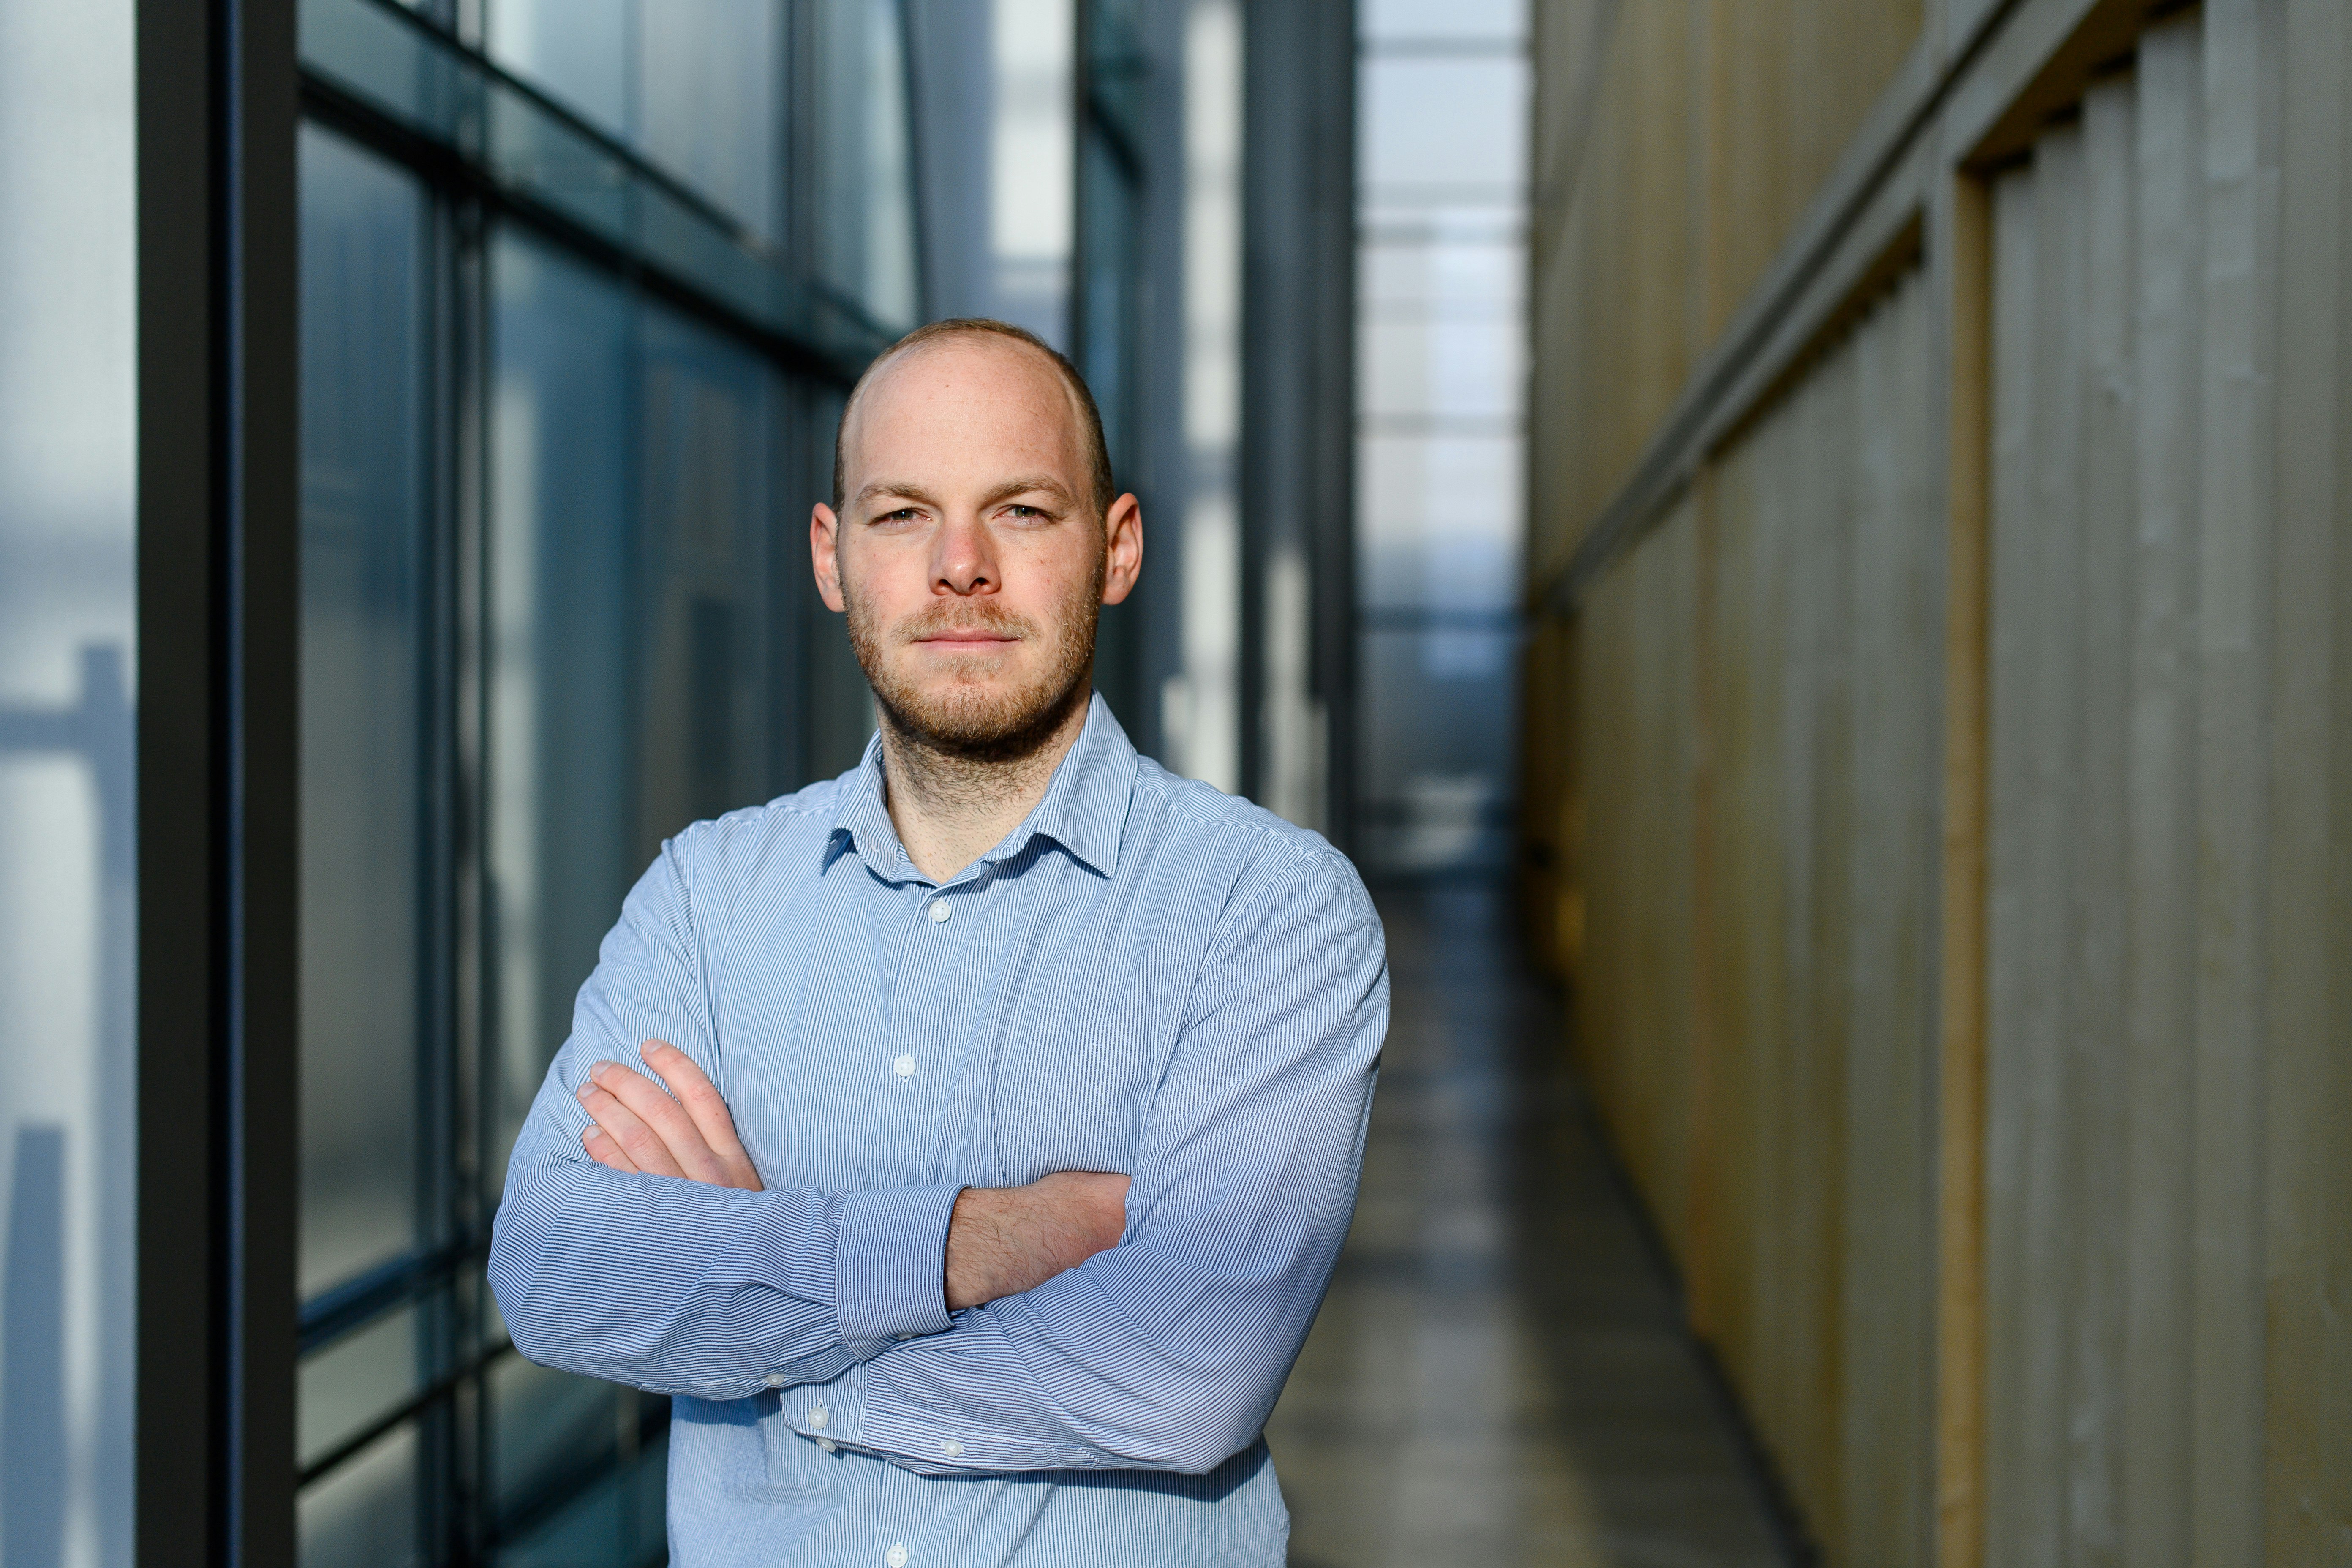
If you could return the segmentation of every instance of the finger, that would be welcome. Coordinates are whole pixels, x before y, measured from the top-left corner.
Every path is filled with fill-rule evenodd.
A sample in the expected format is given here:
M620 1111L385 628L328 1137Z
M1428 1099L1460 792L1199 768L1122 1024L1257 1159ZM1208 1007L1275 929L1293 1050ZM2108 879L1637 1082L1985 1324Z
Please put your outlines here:
M593 1123L582 1135L583 1150L598 1163L622 1173L641 1173L638 1168L619 1147L618 1143L599 1126Z
M619 1100L662 1141L670 1157L688 1178L714 1184L728 1184L729 1173L678 1102L650 1079L625 1066L609 1062L597 1064L590 1075L600 1087Z
M754 1191L762 1190L761 1183L737 1134L726 1101L698 1065L688 1054L665 1041L648 1040L642 1048L646 1058L678 1100L703 1135L706 1143L735 1176L734 1184Z
M621 1100L593 1082L581 1088L578 1099L600 1128L642 1172L684 1178L686 1174L670 1154L666 1143Z

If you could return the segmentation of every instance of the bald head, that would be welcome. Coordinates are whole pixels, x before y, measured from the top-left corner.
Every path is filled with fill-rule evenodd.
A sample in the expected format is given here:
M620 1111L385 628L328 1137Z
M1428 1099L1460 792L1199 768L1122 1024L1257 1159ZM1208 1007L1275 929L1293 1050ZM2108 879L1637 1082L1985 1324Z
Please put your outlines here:
M943 320L917 329L888 348L866 369L846 400L837 429L834 458L833 508L838 513L849 500L850 449L867 403L910 361L941 350L963 348L1033 362L1049 372L1061 389L1092 494L1076 498L1099 521L1118 493L1098 409L1086 383L1070 361L1034 334L1010 323L985 318Z

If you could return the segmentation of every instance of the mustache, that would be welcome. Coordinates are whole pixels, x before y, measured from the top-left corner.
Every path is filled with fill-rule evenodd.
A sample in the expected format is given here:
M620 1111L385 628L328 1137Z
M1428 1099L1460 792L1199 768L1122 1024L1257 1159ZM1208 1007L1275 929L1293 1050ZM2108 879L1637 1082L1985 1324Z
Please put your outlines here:
M935 605L903 619L897 629L902 640L912 641L946 633L978 631L1021 639L1031 638L1036 628L1029 618L993 604Z

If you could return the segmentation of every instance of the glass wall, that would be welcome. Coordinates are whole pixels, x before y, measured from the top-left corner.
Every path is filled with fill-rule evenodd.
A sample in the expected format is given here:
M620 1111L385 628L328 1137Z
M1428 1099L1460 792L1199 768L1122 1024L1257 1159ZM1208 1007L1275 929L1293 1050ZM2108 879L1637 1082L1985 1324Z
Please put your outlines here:
M902 19L891 0L662 5L492 0L476 37L378 0L310 0L303 14L308 122L302 133L302 831L301 1553L310 1564L639 1564L663 1556L667 1401L530 1366L512 1352L480 1272L508 1151L625 893L669 834L848 765L870 727L870 707L841 629L807 587L806 507L825 491L834 411L863 357L913 321L918 292Z
M1139 0L1082 0L1078 9L1080 77L1076 205L1078 226L1071 353L1097 403L1115 475L1125 489L1140 483L1140 374L1144 302L1142 243L1148 68ZM1147 737L1139 604L1107 607L1098 631L1096 685L1133 737Z
M1360 86L1359 416L1360 796L1365 859L1391 871L1501 866L1507 855L1521 544L1527 105L1526 16L1519 0L1372 0L1363 7Z
M134 1323L134 828L136 321L132 6L124 0L46 5L0 2L0 1563L51 1568L112 1568L131 1563Z

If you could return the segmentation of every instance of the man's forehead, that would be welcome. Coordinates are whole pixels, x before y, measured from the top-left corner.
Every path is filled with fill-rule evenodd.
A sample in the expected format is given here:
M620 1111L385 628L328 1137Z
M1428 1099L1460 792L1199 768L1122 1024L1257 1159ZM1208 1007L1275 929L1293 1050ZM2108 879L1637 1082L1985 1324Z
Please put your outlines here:
M854 451L860 439L907 418L976 419L989 423L1022 405L1049 422L1063 446L1079 446L1080 412L1056 368L1034 348L1013 340L971 335L931 340L901 352L869 375L845 413L846 442Z

